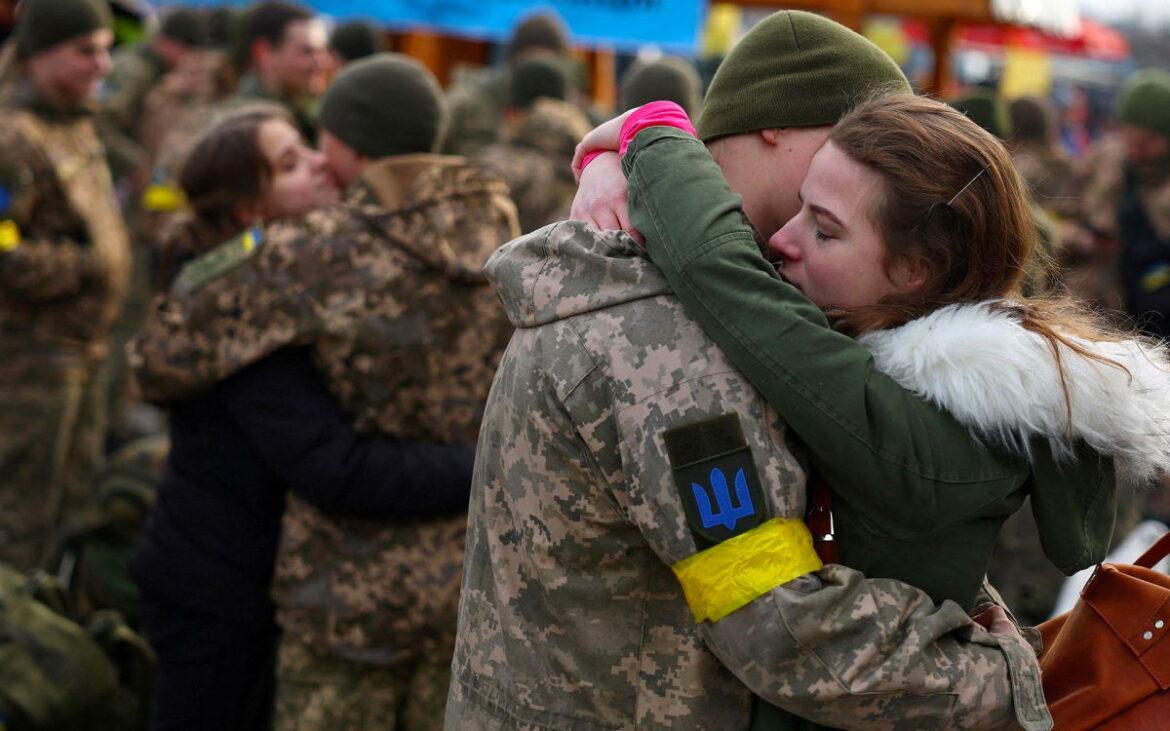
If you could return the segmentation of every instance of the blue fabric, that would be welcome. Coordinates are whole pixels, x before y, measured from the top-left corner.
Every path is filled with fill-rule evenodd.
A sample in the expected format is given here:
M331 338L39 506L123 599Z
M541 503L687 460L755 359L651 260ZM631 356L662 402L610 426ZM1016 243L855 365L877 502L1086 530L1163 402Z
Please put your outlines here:
M506 39L517 21L539 8L551 9L562 17L570 28L574 43L610 44L620 47L636 47L642 44L657 44L678 52L694 52L705 5L705 0L554 0L537 5L530 0L349 0L311 0L308 4L318 11L339 18L359 16L381 21L392 27L403 29L421 25L454 34L498 40ZM247 5L249 0L151 0L154 5Z

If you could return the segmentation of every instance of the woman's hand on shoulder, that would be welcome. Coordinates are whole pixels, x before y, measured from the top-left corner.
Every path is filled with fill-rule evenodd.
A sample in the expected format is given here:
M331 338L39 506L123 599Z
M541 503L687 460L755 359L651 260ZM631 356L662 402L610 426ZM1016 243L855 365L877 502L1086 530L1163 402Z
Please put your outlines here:
M627 232L639 243L643 243L643 237L630 223L628 196L628 184L621 168L621 161L617 152L605 152L594 159L582 173L570 213L570 219L583 221L601 230L619 230Z

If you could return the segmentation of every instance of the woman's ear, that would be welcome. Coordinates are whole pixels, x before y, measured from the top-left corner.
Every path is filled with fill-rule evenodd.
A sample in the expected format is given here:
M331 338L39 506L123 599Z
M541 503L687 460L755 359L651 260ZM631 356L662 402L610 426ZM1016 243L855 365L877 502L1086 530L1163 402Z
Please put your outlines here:
M909 293L921 288L927 280L928 276L927 262L921 256L905 259L899 259L890 270L890 279L899 293Z

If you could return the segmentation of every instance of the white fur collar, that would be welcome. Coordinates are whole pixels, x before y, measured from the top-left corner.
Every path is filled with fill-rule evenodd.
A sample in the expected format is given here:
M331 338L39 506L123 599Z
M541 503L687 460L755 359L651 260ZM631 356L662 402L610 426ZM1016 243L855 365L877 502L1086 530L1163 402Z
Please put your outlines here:
M896 328L870 333L859 339L872 353L876 367L907 389L945 409L987 443L1003 446L1014 452L1029 455L1028 442L1034 436L1047 436L1057 457L1071 458L1065 399L1052 351L1044 338L1025 329L1012 314L986 303L949 306ZM1073 440L1082 439L1097 451L1114 458L1120 484L1142 484L1154 479L1159 472L1170 471L1170 358L1165 347L1134 339L1117 342L1096 343L1074 339L1079 344L1127 367L1129 374L1115 367L1086 359L1063 346L1060 353L1066 369L1073 421Z

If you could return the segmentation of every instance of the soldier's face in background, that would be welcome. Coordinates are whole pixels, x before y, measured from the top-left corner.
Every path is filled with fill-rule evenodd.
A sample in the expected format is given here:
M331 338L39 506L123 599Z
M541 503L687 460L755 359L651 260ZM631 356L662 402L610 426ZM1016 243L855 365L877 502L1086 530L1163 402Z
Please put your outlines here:
M770 252L777 261L777 270L781 277L801 290L813 303L822 308L851 308L875 304L887 296L921 285L897 272L887 272L885 265L886 247L871 212L880 204L885 188L882 178L875 172L851 159L831 143L826 143L814 157L799 191L800 211L768 241Z
M36 88L61 104L68 106L80 104L96 96L103 80L112 67L109 51L113 42L113 35L111 31L103 29L65 41L32 56L28 61L29 75Z
M1170 154L1170 139L1159 134L1140 128L1128 125L1122 125L1121 132L1125 144L1128 162L1138 164L1160 160Z
M324 156L306 145L299 132L283 119L273 119L261 124L258 133L259 146L272 171L270 183L258 203L259 217L265 221L278 218L302 216L313 210L336 202L339 197L338 189L325 167Z
M270 78L278 87L277 91L289 97L308 95L324 85L323 77L328 71L327 33L320 20L312 19L289 23L281 44L270 47L266 63L270 71Z

